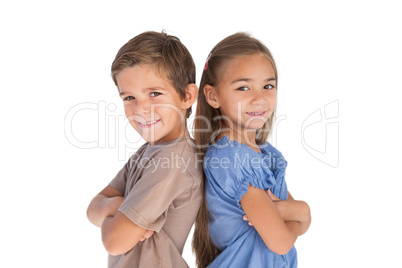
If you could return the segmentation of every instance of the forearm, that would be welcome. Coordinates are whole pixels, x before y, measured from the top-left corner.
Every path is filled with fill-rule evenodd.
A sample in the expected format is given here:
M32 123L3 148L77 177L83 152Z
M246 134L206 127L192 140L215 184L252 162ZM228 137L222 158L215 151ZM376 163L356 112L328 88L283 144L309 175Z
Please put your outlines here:
M293 246L300 232L300 223L292 221L287 222L283 220L273 201L269 199L265 192L262 190L249 186L248 192L242 197L241 204L248 218L269 249L274 252L281 255L286 254Z
M300 223L301 227L301 230L300 235L304 235L302 234L306 233L310 226L311 220L307 222L302 222Z
M295 242L297 238L301 233L302 229L301 228L301 223L297 221L287 221L285 223L290 233L295 237Z
M102 239L104 246L108 253L114 256L124 254L134 247L141 239L147 230L140 227L127 218L123 213L118 212L115 216L110 216L106 217L101 226Z
M113 197L108 197L99 193L98 195L94 197L89 206L87 212L87 216L90 222L99 227L101 227L104 220L109 216L114 216L117 212L124 198L119 196Z
M280 255L287 254L291 249L299 236L301 231L301 224L296 221L290 221L286 222L282 222L283 226L282 228L278 228L275 232L275 234L273 234L269 237L260 226L254 226L267 246L274 252ZM274 225L279 226L278 223Z
M276 202L276 206L282 217L285 222L300 222L300 231L299 235L303 234L307 231L309 227L311 222L311 218L310 209L307 203L303 201L287 200Z

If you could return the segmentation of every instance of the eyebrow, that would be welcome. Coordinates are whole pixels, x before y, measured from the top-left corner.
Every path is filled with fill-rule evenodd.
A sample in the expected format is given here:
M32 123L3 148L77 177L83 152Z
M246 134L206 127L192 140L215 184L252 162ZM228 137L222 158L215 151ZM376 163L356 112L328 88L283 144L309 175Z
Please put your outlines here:
M235 80L231 83L233 84L239 82L248 82L252 80L253 79L247 78L240 78ZM264 80L265 82L276 81L276 78L266 78L268 79Z
M143 92L148 91L153 91L157 90L166 91L166 89L157 87L148 87L150 88L146 88L142 90ZM122 92L119 93L120 96L125 95L129 95L132 93L122 91Z

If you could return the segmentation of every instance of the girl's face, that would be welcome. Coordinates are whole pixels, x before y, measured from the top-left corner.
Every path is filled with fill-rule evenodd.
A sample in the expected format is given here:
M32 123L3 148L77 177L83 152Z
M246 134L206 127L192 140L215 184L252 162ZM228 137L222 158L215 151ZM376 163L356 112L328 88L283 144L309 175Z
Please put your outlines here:
M226 127L231 129L236 132L245 130L253 132L262 127L267 120L271 117L276 107L276 99L277 95L276 88L276 79L274 70L271 63L266 56L260 53L250 55L240 56L230 61L224 68L222 78L219 84L215 88L211 87L211 92L206 92L210 104L216 108L218 105L222 115L230 117L230 120L224 120Z

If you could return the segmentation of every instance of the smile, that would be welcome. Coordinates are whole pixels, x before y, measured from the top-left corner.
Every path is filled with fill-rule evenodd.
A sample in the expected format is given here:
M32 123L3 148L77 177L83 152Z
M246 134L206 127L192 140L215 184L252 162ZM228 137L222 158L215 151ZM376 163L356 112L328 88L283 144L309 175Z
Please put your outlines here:
M259 116L263 116L265 113L265 111L261 111L263 112L246 112L246 114L250 115L248 116L253 116L254 118L254 116L258 117Z
M139 124L141 128L148 128L153 126L159 122L160 120L161 119L157 120L156 120L143 123L138 122L138 124Z

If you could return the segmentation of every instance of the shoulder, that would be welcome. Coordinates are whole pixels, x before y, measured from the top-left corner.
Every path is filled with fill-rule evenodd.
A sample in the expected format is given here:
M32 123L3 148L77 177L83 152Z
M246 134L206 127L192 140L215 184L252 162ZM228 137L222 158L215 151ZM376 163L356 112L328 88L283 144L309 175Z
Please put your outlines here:
M127 162L127 167L130 169L134 167L138 164L139 160L140 159L141 159L147 149L149 145L149 143L145 143L131 156Z
M268 166L271 169L285 169L287 166L287 162L285 158L281 152L271 144L268 142L264 143L266 144L260 146L261 149L264 155L265 162L269 163Z
M179 174L182 178L182 180L191 180L198 181L197 183L202 180L202 166L199 164L202 162L202 158L197 153L194 140L190 136L187 136L172 142L167 143L160 146L151 146L146 154L144 154L148 159L148 160L153 162L153 166L162 172L167 172L171 174Z
M223 185L228 183L233 180L237 181L247 176L249 176L252 171L249 166L252 155L249 148L245 148L246 145L230 140L225 136L221 139L218 142L208 147L204 159L203 166L205 174L208 180L217 180L217 182Z
M230 140L225 136L215 144L211 145L207 150L204 160L204 168L213 168L218 164L220 168L225 168L232 169L232 173L238 174L240 171L248 173L248 170L252 168L252 166L261 162L261 158L258 153L249 148L247 145L239 143L240 142Z
M185 136L179 139L157 145L149 145L146 151L146 155L150 157L155 158L167 156L169 156L173 154L179 156L190 156L196 153L195 143L193 139L190 137Z
M234 158L239 155L246 154L247 152L244 147L246 145L228 139L226 135L223 138L219 140L216 144L210 145L207 150L205 156L206 160L213 158Z
M260 146L261 150L267 153L271 153L273 156L278 157L283 157L282 153L275 147L271 144L271 143L267 142L265 144Z
M275 183L275 179L270 169L265 166L263 154L257 153L246 145L230 140L225 136L215 144L210 146L207 151L204 161L204 169L207 181L213 185L217 185L229 196L233 198L238 206L240 206L240 201L242 197L248 190L249 185L265 190L271 188Z

